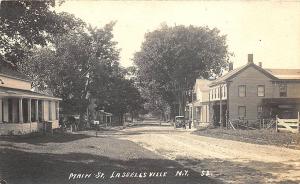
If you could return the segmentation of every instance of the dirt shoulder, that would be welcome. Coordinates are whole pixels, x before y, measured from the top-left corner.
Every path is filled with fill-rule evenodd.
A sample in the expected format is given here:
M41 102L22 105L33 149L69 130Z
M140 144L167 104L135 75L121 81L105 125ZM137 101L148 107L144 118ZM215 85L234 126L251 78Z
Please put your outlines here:
M300 134L289 133L285 132L277 132L273 130L239 130L225 129L217 128L211 129L213 128L209 129L204 129L198 130L193 132L194 135L198 135L211 137L230 140L239 141L249 143L264 145L272 145L289 148L292 149L296 149L300 150Z

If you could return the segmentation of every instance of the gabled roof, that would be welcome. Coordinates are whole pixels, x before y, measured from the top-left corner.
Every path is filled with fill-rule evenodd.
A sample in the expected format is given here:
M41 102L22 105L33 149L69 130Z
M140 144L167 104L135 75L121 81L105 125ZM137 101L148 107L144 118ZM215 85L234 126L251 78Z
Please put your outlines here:
M253 63L249 63L245 65L237 68L233 70L229 71L229 72L213 81L209 86L213 86L228 81L236 76L240 73L247 69L247 68L252 67L253 67L264 74L271 79L279 79L273 75L272 74L268 72L264 69L258 66Z
M195 88L200 89L200 91L208 91L209 89L209 85L211 82L210 80L204 79L196 79L196 84L195 82L194 89L195 90L196 90Z
M23 80L30 82L32 81L27 77L27 76L20 72L16 70L13 66L9 64L4 62L5 61L0 61L0 75L6 76L9 77L18 79Z
M235 75L242 69L246 66L241 66L243 67L239 67L230 71L222 76L218 78L213 81L212 82L209 86L213 86L213 85L221 83L225 81Z
M300 79L300 69L264 69L268 72L279 79Z

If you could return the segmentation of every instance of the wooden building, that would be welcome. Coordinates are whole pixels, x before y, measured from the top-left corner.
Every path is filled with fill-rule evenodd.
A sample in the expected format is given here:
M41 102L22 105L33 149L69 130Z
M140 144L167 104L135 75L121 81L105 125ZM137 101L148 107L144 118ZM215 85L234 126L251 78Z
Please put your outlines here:
M41 131L45 129L45 122L49 122L47 124L48 128L54 129L59 127L59 102L61 99L53 96L40 93L32 91L31 85L31 81L24 75L19 72L15 71L11 66L7 64L1 63L0 68L0 135L14 135L25 134L33 132Z
M294 118L300 110L300 69L269 69L263 68L261 61L257 66L253 61L253 55L249 53L247 64L234 70L232 64L229 68L229 72L215 80L207 82L206 80L196 82L195 87L196 89L202 82L202 89L194 92L204 95L209 95L209 113L202 113L202 116L209 116L201 119L207 119L215 124L221 124L225 126L226 121L238 119L246 119L250 121L256 121L262 118L273 118L277 115L284 118ZM201 104L206 103L208 100L200 100L193 102L196 109ZM204 84L208 84L209 91L208 93Z

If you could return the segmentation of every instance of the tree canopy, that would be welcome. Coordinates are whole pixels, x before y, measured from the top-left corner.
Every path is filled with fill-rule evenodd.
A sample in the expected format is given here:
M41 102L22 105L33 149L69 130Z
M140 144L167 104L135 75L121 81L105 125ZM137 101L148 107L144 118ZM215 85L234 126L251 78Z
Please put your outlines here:
M126 70L119 66L119 50L117 47L117 42L113 41L113 36L112 31L115 23L111 22L102 28L94 28L90 26L83 29L78 29L67 34L57 36L53 38L53 46L36 49L33 55L28 56L25 61L18 64L18 67L31 78L33 79L34 86L37 90L42 91L49 88L53 94L62 98L61 106L64 114L85 114L91 99L96 99L96 110L105 110L120 116L127 112L135 112L139 106L138 103L142 102L139 92L135 87L132 81L125 79Z
M13 64L13 65L21 61L35 45L45 46L49 42L51 42L52 36L65 33L75 28L84 24L81 20L77 19L72 15L64 12L60 13L56 13L53 9L55 5L55 0L39 1L19 0L14 1L0 1L0 60L6 62Z
M174 102L180 100L183 92L192 88L196 79L200 77L206 79L216 76L221 74L223 69L227 67L229 59L229 55L226 42L226 36L220 35L220 31L215 28L210 30L208 27L182 26L182 25L171 27L164 25L159 29L145 34L145 40L142 44L140 51L135 53L133 60L137 68L137 78L142 88L146 88L151 93L147 96L154 96L159 95L162 100L171 106L173 106ZM185 103L181 101L180 104Z

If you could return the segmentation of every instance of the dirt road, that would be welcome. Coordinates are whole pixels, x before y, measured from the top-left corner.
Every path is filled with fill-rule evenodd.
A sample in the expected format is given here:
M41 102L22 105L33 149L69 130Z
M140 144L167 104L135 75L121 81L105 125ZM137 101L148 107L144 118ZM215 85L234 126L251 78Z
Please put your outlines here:
M294 150L280 147L264 145L259 145L240 142L193 135L190 131L176 130L172 127L164 126L155 126L144 126L126 129L121 131L123 134L119 138L132 141L151 151L158 153L170 159L175 160L181 164L198 172L205 170L210 171L211 177L217 178L228 183L300 183L300 150Z
M123 131L115 130L109 131L100 131L96 137L94 131L84 131L71 134L66 133L42 136L30 137L0 137L0 184L5 181L9 184L63 184L67 183L86 184L184 184L197 184L201 183L210 184L215 184L222 183L219 180L204 176L190 169L186 168L173 160L168 159L158 154L148 150L131 141L122 139L129 134ZM186 171L189 175L181 175ZM177 170L181 174L177 176Z
M107 131L99 131L96 137L95 131L84 131L71 134L58 134L50 136L43 136L23 138L0 138L0 180L4 179L9 183L79 183L94 183L117 184L129 183L146 184L151 183L160 184L205 183L290 183L295 184L300 182L300 150L295 150L273 146L259 145L194 135L192 132L167 126L161 126L157 123L139 125L122 129L114 128ZM171 175L167 178L162 177L154 178L109 178L115 171L136 173L143 172L166 171ZM106 179L88 178L82 178L70 179L70 173L95 173L99 171L105 173ZM174 172L189 169L191 175L187 177L174 177ZM203 178L203 174L209 176Z

